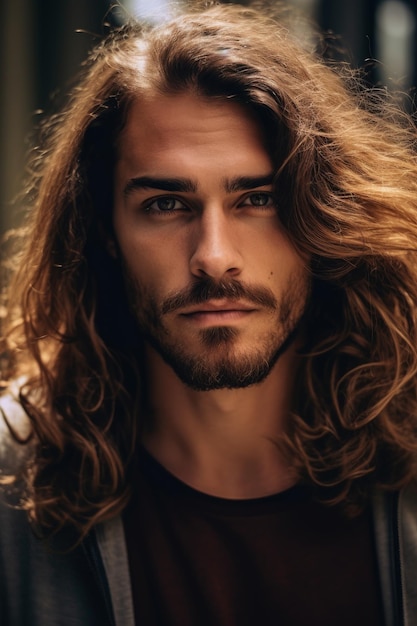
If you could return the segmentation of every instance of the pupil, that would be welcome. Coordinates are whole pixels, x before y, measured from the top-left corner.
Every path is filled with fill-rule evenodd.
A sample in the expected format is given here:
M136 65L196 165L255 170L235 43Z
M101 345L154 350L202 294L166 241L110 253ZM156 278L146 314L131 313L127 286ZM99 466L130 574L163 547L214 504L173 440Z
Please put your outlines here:
M171 210L174 208L175 204L175 200L171 198L162 198L157 201L158 205L158 208L163 211Z
M267 199L268 201L266 194L264 194L258 193L260 194L255 194L252 196L252 200L255 205L259 206L263 206L267 204Z

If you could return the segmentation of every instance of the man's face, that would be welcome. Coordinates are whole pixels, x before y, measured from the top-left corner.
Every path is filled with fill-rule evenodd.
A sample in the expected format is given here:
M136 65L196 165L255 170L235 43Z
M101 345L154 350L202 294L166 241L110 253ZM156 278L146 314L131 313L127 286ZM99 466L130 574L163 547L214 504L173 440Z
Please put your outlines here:
M265 378L281 353L296 334L309 294L310 280L305 263L288 239L279 221L279 197L274 197L272 187L273 166L265 147L261 131L251 114L238 103L203 99L191 94L159 96L132 103L118 146L119 152L115 174L114 229L131 305L144 336L185 383L196 389L238 388L259 382Z

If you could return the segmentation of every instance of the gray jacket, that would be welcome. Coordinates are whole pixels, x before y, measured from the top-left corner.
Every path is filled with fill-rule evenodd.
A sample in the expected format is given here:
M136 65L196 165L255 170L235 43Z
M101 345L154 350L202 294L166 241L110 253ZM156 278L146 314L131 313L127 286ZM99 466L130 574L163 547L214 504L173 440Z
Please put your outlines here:
M65 551L65 546L56 539L47 544L35 536L28 523L25 512L0 503L0 625L5 626L134 626L134 614L131 594L126 546L121 518L117 517L96 527L93 533L75 550ZM375 493L374 502L375 537L385 613L386 626L417 626L417 484L411 484L398 494ZM2 467L20 458L22 448L11 442L0 425L0 457L3 461Z

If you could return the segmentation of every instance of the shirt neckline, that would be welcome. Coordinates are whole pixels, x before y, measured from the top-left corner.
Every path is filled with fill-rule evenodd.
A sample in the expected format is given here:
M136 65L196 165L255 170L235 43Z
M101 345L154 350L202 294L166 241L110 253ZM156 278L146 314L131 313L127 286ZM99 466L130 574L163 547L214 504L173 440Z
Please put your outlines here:
M138 455L138 469L154 490L158 491L169 498L174 498L187 505L198 506L199 510L205 509L232 515L256 515L277 512L307 501L310 495L310 490L306 485L298 484L280 492L255 498L233 499L216 496L198 490L184 482L169 471L141 445Z

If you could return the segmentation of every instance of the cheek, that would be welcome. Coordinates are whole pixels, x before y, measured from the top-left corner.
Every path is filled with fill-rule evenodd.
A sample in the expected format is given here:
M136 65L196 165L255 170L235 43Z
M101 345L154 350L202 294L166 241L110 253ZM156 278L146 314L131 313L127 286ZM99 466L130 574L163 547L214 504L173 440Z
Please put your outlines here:
M283 236L277 236L267 244L263 244L253 248L254 252L252 262L254 267L258 267L259 269L269 282L276 282L278 286L283 282L287 282L288 275L297 274L308 271L308 259L301 256L292 245L290 241Z
M139 234L133 226L129 229L125 224L123 228L117 229L116 223L115 233L120 253L126 264L134 274L138 274L147 273L153 266L159 257L158 252L158 246L149 238Z
M163 245L150 245L148 241L141 244L136 241L133 245L125 246L123 251L121 250L125 265L130 275L140 284L144 291L157 301L165 298L167 293L175 291L184 287L184 280L181 282L182 273L180 269L180 264L177 256L174 251Z

